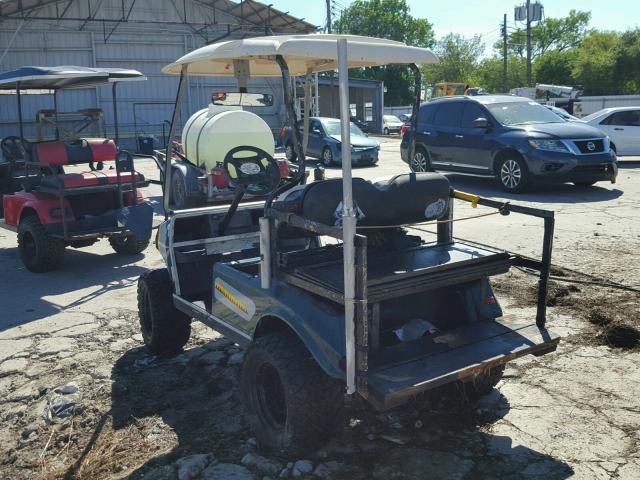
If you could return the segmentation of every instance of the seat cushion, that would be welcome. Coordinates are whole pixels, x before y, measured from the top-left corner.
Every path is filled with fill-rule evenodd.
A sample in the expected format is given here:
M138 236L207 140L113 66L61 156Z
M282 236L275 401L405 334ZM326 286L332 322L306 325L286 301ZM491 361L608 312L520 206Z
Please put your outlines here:
M48 142L38 143L33 145L33 157L34 161L52 166L60 166L76 164L87 164L91 162L99 162L114 161L117 153L117 149L113 140L105 139L79 139L69 142Z
M58 189L64 188L67 189L111 184L116 185L118 181L116 170L108 170L104 171L94 171L78 173L69 173L52 176L46 176L41 179L40 185L44 187ZM132 174L128 172L122 172L120 178L122 183L131 183L133 178ZM145 180L144 176L140 173L135 172L135 182L141 182Z

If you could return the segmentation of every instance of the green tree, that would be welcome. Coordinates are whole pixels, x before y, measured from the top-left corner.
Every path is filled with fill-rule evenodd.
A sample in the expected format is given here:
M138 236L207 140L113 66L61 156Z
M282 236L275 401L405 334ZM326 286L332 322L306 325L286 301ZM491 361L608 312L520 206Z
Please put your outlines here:
M466 38L458 34L448 34L437 42L435 49L435 53L439 56L440 62L432 65L424 65L423 70L425 83L430 84L441 81L460 82L474 85L478 82L477 72L477 68L479 64L479 60L484 52L484 46L479 35L470 38Z
M526 84L526 60L512 55L508 57L507 68L507 80L506 91L503 87L503 61L501 57L495 56L483 59L479 64L476 75L478 80L477 85L482 87L492 93L507 93L510 89L522 86Z
M534 75L537 83L541 83L561 85L570 85L576 83L572 75L572 63L578 54L578 49L573 49L569 50L550 50L538 56L533 65Z
M621 35L615 49L615 58L612 72L617 84L617 92L621 94L633 94L640 93L640 29L636 29L625 32Z
M563 51L578 47L585 35L589 33L587 28L592 14L586 11L570 10L568 17L556 18L547 18L532 27L532 59L550 50ZM508 35L508 47L511 54L521 57L526 57L526 29L519 28ZM494 47L497 50L501 50L503 42L497 42Z
M344 10L340 18L334 23L335 32L384 38L403 42L413 46L430 47L434 46L434 36L432 26L427 20L413 17L406 0L355 0L349 7ZM384 81L387 91L385 95L385 105L405 105L411 102L413 91L412 77L406 66L391 65L391 66L368 68L350 72L352 76Z
M618 34L613 32L594 32L585 38L572 61L572 77L576 83L584 86L586 95L601 95L617 93L617 76L623 73L623 65L617 65L616 53L620 38ZM620 70L614 75L615 68Z

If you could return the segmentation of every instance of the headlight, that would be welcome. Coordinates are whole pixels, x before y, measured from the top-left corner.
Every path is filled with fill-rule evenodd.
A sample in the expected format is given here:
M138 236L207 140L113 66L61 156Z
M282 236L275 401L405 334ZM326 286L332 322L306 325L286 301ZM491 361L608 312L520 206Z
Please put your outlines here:
M542 150L558 152L568 152L569 150L562 141L558 140L536 139L529 139L528 141L530 146L535 149Z

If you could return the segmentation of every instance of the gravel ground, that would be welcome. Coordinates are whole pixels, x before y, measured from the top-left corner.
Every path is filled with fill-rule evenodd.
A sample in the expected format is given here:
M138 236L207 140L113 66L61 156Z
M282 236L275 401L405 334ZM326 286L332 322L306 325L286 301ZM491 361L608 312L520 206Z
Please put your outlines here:
M243 356L235 345L200 324L194 324L192 337L184 353L172 360L160 360L145 353L137 325L136 280L144 270L161 266L161 257L152 246L143 255L128 257L113 254L106 240L83 250L69 249L64 270L39 276L26 271L19 260L14 233L0 230L0 478L165 479L341 478L372 479L537 479L640 479L640 351L637 344L640 299L637 293L581 284L552 283L548 324L564 337L557 352L541 357L528 357L509 364L502 381L492 393L472 404L457 390L439 392L400 410L379 414L359 404L352 404L342 433L328 445L304 458L288 458L260 452L243 418L236 383ZM638 287L640 216L637 211L640 182L639 163L630 163L622 167L618 182L581 190L569 185L544 188L507 199L556 211L557 218L554 257L558 275L588 280L570 269ZM515 216L496 216L455 224L456 235L532 255L539 254L542 230L537 220ZM532 278L517 271L495 280L497 293L506 310L533 315ZM398 154L398 139L383 139L380 166L358 170L354 174L373 179L407 171ZM449 176L456 188L496 198L506 198L490 180ZM457 217L475 214L468 205L459 205ZM157 206L160 201L155 185L146 193ZM145 173L154 174L152 165L140 163ZM329 176L339 175L338 169L329 169Z

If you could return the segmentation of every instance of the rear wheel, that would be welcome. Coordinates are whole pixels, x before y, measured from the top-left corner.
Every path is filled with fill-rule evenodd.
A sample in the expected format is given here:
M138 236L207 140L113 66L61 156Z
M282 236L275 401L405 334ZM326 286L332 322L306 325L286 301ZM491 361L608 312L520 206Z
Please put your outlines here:
M385 135L389 135L389 129L385 127L383 131L384 136Z
M285 156L288 161L293 162L296 160L297 156L294 149L292 142L288 142L285 147Z
M270 449L291 454L304 452L317 448L337 432L342 423L344 408L341 383L325 374L312 357L304 345L294 334L287 332L279 332L266 335L254 341L246 352L241 377L241 388L248 421L260 444Z
M36 216L28 216L21 221L18 228L18 245L22 260L25 266L32 272L41 273L55 270L61 267L64 261L65 245L63 241L50 236L44 227Z
M334 162L332 150L328 147L325 147L322 152L322 162L324 166L328 167L332 166Z
M492 390L502 378L505 368L504 364L487 370L474 377L470 380L466 382L460 382L461 389L469 398L474 399L485 395L491 392Z
M499 162L498 169L498 180L504 191L511 193L520 193L524 191L528 185L529 181L529 174L523 159L516 157L506 157Z
M416 147L413 153L413 157L410 163L410 167L413 172L427 172L432 171L429 159L427 153L425 149L421 147Z
M137 295L139 319L141 330L145 345L152 354L164 357L174 356L181 352L182 348L187 342L190 336L191 328L191 318L175 308L172 300L173 290L170 276L167 269L158 269L146 272L139 278Z
M182 209L187 208L188 197L187 192L186 180L182 171L178 168L174 168L172 172L170 198L170 202L175 209Z
M113 237L109 238L109 242L114 251L119 254L128 255L135 255L139 254L145 250L149 244L149 239L144 240L140 240L133 236L127 236L125 237Z

